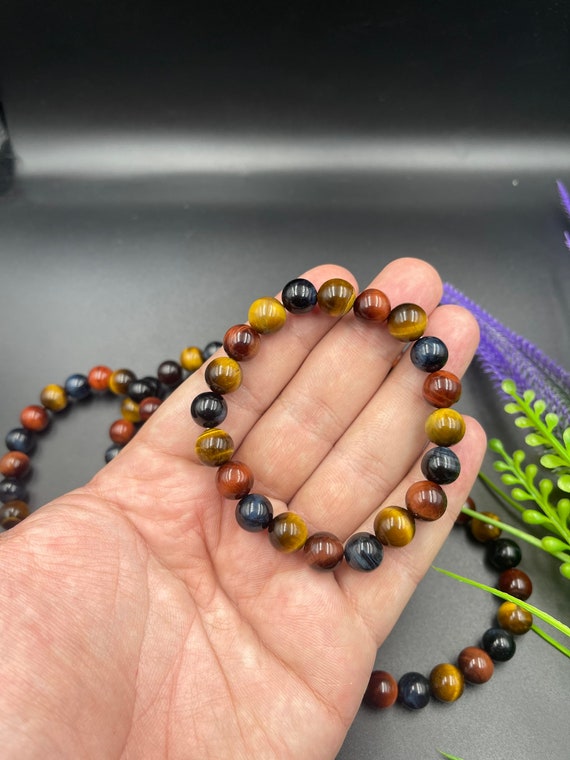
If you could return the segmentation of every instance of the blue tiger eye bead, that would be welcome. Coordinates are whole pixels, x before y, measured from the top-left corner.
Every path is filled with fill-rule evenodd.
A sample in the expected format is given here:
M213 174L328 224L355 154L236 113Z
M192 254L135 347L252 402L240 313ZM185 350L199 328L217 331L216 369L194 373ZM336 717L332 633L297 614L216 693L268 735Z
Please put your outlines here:
M267 529L273 518L273 508L271 502L264 496L260 494L250 493L239 501L236 507L236 519L239 525L245 530L251 532L258 532Z
M508 661L513 657L516 651L516 644L512 635L507 631L500 628L490 628L484 634L482 640L483 648L494 661Z
M106 449L104 457L106 463L108 463L117 456L123 447L119 445L112 445Z
M426 706L430 700L430 687L429 680L424 676L417 672L410 672L403 675L398 682L398 701L410 709L420 709Z
M218 341L212 341L206 345L202 351L202 354L204 361L211 357L217 351L222 347L222 343Z
M69 376L64 383L65 390L68 396L71 398L79 401L87 399L91 394L91 388L88 381L88 378L84 375L76 373Z
M26 487L21 481L15 478L6 478L0 482L0 501L4 503L12 501L22 501L26 502L28 498L28 495Z
M208 428L216 427L222 423L225 419L227 414L227 405L221 394L214 392L203 392L194 398L191 405L191 415L195 422L203 427Z
M377 568L380 564L383 558L383 545L374 535L366 532L360 532L351 536L347 541L345 545L344 556L348 565L354 569L364 572L368 572Z
M282 291L281 298L284 306L290 313L305 313L310 311L317 305L317 289L311 282L303 278L299 278L293 280L286 284Z
M417 340L412 346L410 350L410 358L415 367L423 371L430 373L438 371L442 369L448 360L448 350L444 342L437 337L425 336Z
M421 463L421 469L426 479L440 485L450 484L458 478L461 470L460 462L457 456L451 449L442 446L438 446L427 451L423 457Z
M32 451L36 443L36 439L35 435L32 431L25 428L14 428L7 433L5 441L8 450L17 451L28 454Z

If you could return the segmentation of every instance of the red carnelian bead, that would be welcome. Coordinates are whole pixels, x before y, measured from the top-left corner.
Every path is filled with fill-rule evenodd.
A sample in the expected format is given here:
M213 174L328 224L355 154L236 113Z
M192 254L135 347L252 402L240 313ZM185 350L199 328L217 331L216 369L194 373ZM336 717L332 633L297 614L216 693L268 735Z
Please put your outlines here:
M226 332L223 339L223 346L228 356L236 361L245 361L251 359L256 356L261 345L261 337L259 333L250 326L245 324L240 324L230 327Z
M109 431L110 438L115 444L123 445L129 442L135 434L136 430L135 425L131 421L124 419L119 419L111 424Z
M445 493L441 487L437 484L427 480L421 480L411 485L406 493L405 497L406 507L415 518L430 521L439 519L444 513L447 507L447 498Z
M19 478L23 477L30 471L30 459L25 453L16 451L8 451L0 460L0 473L6 477Z
M236 460L232 460L219 467L216 474L216 484L219 492L224 498L240 500L250 493L252 487L254 482L254 477L250 468L245 464Z
M7 502L0 506L0 525L4 530L8 530L26 518L29 514L29 510L28 505L23 501L15 500L13 501Z
M43 406L35 405L30 405L23 409L20 415L20 421L23 427L36 432L40 432L46 429L50 421L50 417L48 412Z
M502 572L499 577L497 585L500 590L524 601L531 595L533 586L529 576L518 568L511 568Z
M88 374L88 383L91 388L96 391L105 391L109 389L109 381L112 374L112 369L103 365L98 365L93 367Z
M382 670L376 670L372 672L363 700L368 706L381 709L389 707L395 703L398 695L398 687L397 683L391 674Z
M460 379L453 373L443 370L432 373L426 377L423 386L423 396L426 401L433 406L440 408L446 408L451 406L461 398L462 386Z
M342 542L335 536L331 533L325 532L319 532L310 536L305 543L304 550L308 564L316 568L326 570L334 569L342 560L344 555L344 548Z
M492 676L494 672L494 665L492 659L486 651L478 647L470 646L463 649L458 656L458 665L466 681L473 684L481 684L487 682Z
M147 397L140 402L139 407L139 414L141 421L145 421L149 419L154 413L162 403L161 399L157 397Z
M378 289L370 288L361 292L356 298L353 305L353 309L355 316L362 320L380 322L386 320L391 310L391 305L389 300L385 293Z

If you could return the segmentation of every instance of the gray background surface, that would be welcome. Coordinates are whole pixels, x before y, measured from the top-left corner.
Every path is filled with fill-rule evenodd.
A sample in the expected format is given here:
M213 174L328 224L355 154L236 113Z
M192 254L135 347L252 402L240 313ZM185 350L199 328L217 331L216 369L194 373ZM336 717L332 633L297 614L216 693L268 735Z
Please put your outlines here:
M248 6L233 10L175 6L166 11L134 11L127 5L79 9L62 4L58 14L21 2L9 14L10 37L3 50L2 104L12 140L14 183L0 198L0 348L1 430L14 427L21 407L35 402L42 386L102 363L148 375L187 344L204 345L244 318L252 298L277 292L285 282L315 264L333 261L350 267L363 286L390 258L417 254L439 267L441 275L569 369L570 256L563 243L564 218L558 204L555 178L570 182L568 10L555 2L493 5L402 3L334 12L316 3L309 11L289 5L271 18ZM342 760L432 760L440 748L468 760L568 760L570 740L567 716L570 668L560 655L531 633L520 641L518 654L483 687L469 688L455 705L432 704L416 715L397 707L382 713L361 710L338 757ZM453 658L493 623L495 600L429 572L378 656L378 664L397 675L412 669L428 672L435 663ZM64 417L43 439L34 458L32 502L35 506L85 481L101 466L108 426L118 415L115 400L89 402ZM488 382L474 366L468 373L461 410L477 415L488 432L514 445L520 441ZM570 604L553 562L528 547L523 564L536 584L532 602L568 621ZM482 562L482 552L459 533L451 536L437 560L438 565L487 582L496 576ZM497 508L479 484L473 492L479 507Z

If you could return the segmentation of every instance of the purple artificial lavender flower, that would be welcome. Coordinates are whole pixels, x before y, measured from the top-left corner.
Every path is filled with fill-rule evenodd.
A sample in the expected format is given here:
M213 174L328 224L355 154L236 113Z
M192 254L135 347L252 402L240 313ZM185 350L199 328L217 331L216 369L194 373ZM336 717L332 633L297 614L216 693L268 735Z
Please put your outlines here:
M570 195L567 189L561 180L557 180L556 182L558 189L561 204L563 209L568 217L570 218Z
M476 355L483 369L499 389L503 380L511 379L515 382L520 393L530 389L534 390L539 398L544 399L549 411L557 413L562 429L570 426L570 374L529 341L509 329L493 317L486 311L450 284L445 282L442 303L460 305L471 311L479 324L480 332L480 342Z

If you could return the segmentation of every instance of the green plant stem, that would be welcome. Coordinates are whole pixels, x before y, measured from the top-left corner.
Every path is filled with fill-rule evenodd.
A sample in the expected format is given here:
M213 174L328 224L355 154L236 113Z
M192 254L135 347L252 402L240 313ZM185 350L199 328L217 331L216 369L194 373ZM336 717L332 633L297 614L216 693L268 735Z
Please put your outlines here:
M570 460L566 449L547 426L542 419L534 410L531 403L527 403L524 399L515 392L508 393L517 403L522 412L527 418L531 420L535 428L541 432L553 450L557 452L560 457L570 465Z
M445 758L447 758L447 760L463 760L460 758L444 752L440 750L438 750L439 754L440 754Z
M534 624L530 627L534 632L546 641L551 645L570 658L570 649L567 648L552 637L545 631Z
M497 495L515 509L521 513L525 511L525 507L522 506L511 497L507 493L503 491L494 483L482 472L479 472L478 477L482 480L486 487Z

